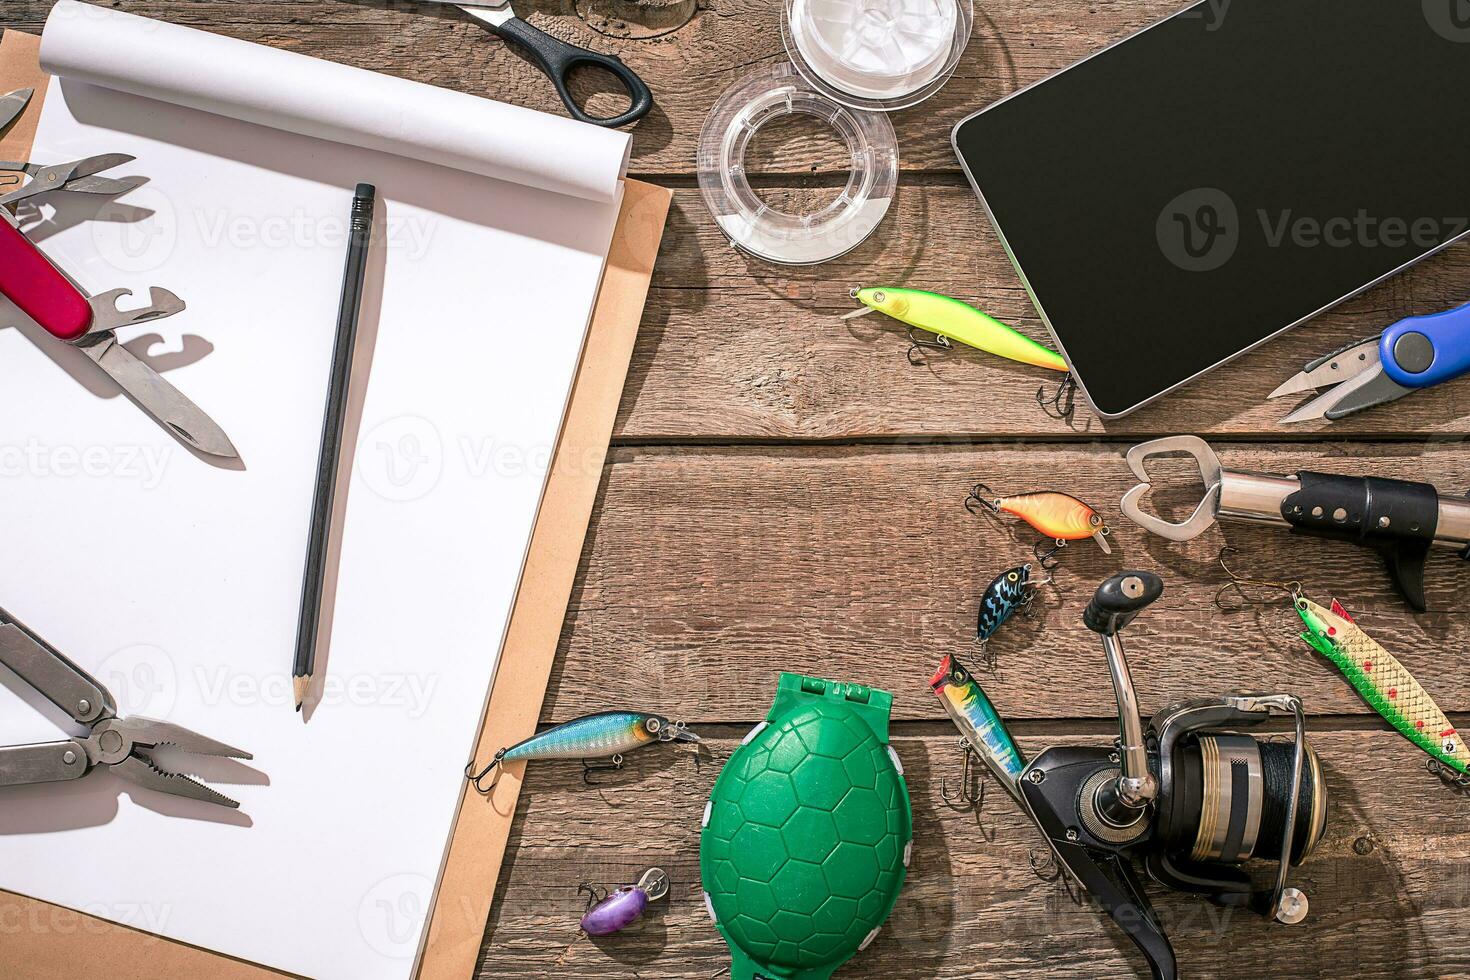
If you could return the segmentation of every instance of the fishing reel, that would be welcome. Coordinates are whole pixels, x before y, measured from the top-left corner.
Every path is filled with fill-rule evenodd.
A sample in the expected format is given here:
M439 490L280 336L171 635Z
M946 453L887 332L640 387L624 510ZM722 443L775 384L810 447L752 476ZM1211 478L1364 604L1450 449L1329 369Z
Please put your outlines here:
M1129 570L1102 583L1084 614L1084 624L1102 638L1118 704L1120 735L1116 748L1064 746L1047 749L1025 768L1020 781L1023 801L1065 869L1094 896L1148 959L1154 978L1176 977L1176 956L1142 887L1135 860L1159 885L1199 894L1222 906L1248 908L1289 925L1304 920L1309 905L1305 894L1288 885L1289 869L1310 855L1325 829L1327 794L1318 758L1306 740L1303 709L1294 694L1232 695L1181 702L1162 710L1144 728L1120 636L1131 621L1163 593L1163 581L1153 573ZM1275 713L1294 717L1296 737L1290 742L1259 738L1239 732L1266 722ZM1263 888L1241 865L1254 858L1278 862L1273 881Z

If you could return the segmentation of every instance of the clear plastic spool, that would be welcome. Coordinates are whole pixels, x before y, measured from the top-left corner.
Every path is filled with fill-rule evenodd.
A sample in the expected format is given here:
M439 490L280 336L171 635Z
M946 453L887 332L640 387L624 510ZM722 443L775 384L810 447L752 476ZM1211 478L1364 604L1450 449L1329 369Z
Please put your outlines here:
M934 95L951 77L969 40L973 18L973 0L784 0L782 30L787 53L799 71L816 89L850 107L875 111L890 111L910 107Z
M705 201L721 230L735 245L761 258L782 264L801 265L821 263L846 253L866 239L884 218L897 188L898 150L893 128L885 116L848 109L813 88L790 64L780 64L747 77L724 92L704 124L698 148L699 184ZM778 118L795 114L812 116L827 124L843 140L850 154L850 176L841 194L826 206L810 214L794 215L769 206L750 186L744 163L751 141L761 127Z

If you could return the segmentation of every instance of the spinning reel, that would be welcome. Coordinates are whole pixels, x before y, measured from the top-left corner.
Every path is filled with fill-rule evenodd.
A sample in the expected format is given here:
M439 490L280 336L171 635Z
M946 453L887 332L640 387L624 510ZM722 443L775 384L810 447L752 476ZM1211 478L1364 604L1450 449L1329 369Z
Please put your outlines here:
M1128 570L1102 583L1084 614L1084 624L1102 638L1118 704L1120 737L1116 748L1064 746L1047 749L1024 769L1020 782L1023 801L1063 866L1093 895L1147 957L1155 979L1177 976L1175 953L1146 896L1133 862L1139 860L1153 880L1175 890L1197 892L1221 906L1249 908L1289 925L1304 920L1309 905L1305 894L1287 885L1289 870L1313 851L1325 828L1327 793L1317 756L1305 739L1303 709L1294 694L1234 695L1181 702L1158 713L1144 730L1124 652L1121 631L1163 592L1163 581L1152 573ZM1262 724L1276 712L1295 717L1294 742L1265 740L1233 730ZM1272 886L1261 889L1240 865L1253 857L1279 862Z

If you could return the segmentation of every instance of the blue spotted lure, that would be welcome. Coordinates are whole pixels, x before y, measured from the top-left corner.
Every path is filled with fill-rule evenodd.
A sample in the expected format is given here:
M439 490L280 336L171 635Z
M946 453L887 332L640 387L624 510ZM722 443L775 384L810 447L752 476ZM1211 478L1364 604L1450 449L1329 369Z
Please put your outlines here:
M977 642L983 646L1017 611L1026 608L1033 599L1035 589L1050 582L1050 578L1037 582L1031 580L1032 563L1026 563L1007 570L996 577L984 591L979 607L977 619Z

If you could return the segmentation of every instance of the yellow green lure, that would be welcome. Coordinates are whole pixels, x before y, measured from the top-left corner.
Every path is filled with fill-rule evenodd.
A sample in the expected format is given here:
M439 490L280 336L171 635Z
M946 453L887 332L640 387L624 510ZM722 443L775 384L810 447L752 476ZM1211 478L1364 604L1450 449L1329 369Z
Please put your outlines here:
M1335 665L1367 703L1404 736L1440 763L1462 774L1470 771L1470 751L1440 708L1403 665L1357 626L1350 614L1335 599L1330 610L1298 595L1293 603L1306 628L1301 636L1305 641Z
M880 312L904 323L912 329L926 331L942 339L938 346L947 347L953 341L1011 360L1060 372L1068 372L1069 368L1061 356L975 308L947 296L923 291L882 287L864 288L858 287L850 295L866 307L844 316L848 318ZM937 346L914 337L910 336L917 346Z

